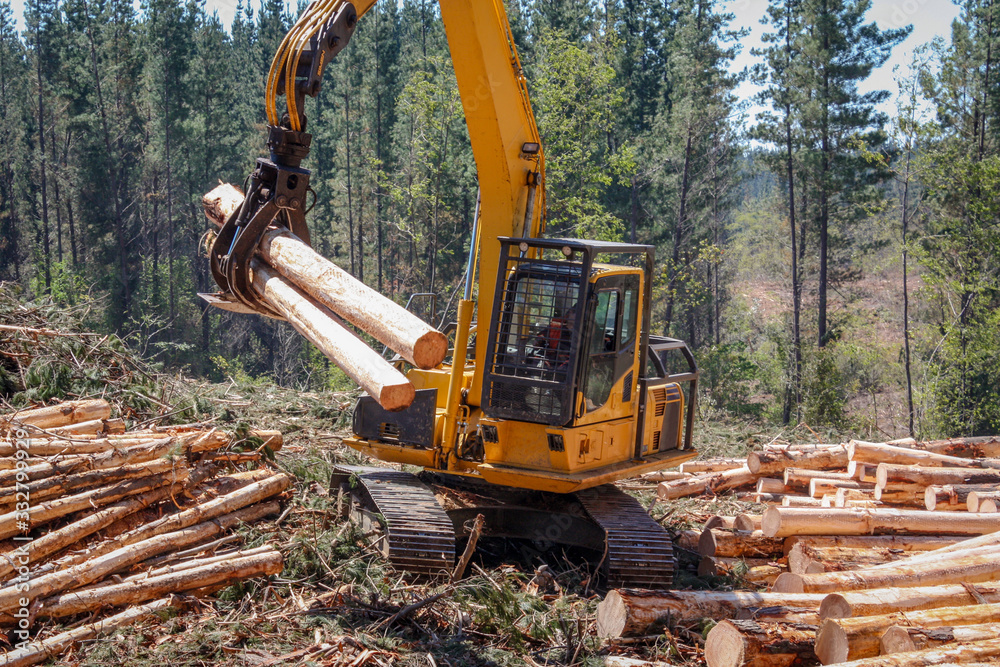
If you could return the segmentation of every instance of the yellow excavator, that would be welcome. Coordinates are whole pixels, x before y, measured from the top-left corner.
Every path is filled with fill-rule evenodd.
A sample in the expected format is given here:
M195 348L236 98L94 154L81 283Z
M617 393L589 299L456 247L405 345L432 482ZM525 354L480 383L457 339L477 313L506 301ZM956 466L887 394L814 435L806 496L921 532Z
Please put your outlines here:
M434 575L451 569L457 541L477 514L484 514L487 535L521 538L536 547L567 545L594 550L608 586L668 587L674 563L670 538L636 501L610 483L694 458L691 442L698 374L693 356L684 342L651 334L652 246L545 237L545 182L544 153L502 0L439 0L478 173L479 193L463 297L459 304L452 356L435 369L410 369L406 375L416 388L416 398L408 409L389 413L370 397L362 397L355 408L352 434L344 443L378 460L421 467L419 475L385 468L344 467L333 480L353 495L360 516L385 528L384 551L395 565L418 574ZM253 295L246 268L261 236L270 225L284 226L308 243L304 211L310 172L300 166L309 151L310 135L305 132L304 97L318 94L324 68L349 41L359 19L374 6L374 0L314 0L282 42L271 68L266 90L270 159L258 159L243 206L222 229L212 252L212 270L222 289L266 309ZM279 114L278 98L284 95L288 111Z

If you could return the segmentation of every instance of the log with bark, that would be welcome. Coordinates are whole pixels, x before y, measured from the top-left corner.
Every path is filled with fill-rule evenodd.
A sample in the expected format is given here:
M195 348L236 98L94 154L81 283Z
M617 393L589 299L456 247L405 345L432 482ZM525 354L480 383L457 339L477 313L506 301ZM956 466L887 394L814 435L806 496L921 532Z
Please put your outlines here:
M743 468L746 464L746 459L742 458L724 457L712 457L714 458L701 459L682 463L679 467L679 471L683 473L694 473L692 474L723 472L727 470L738 469Z
M744 665L782 667L791 667L795 665L814 664L816 659L813 648L816 636L816 627L810 625L783 623L762 624L752 620L723 620L711 629L705 639L705 661L708 667L744 667Z
M923 587L876 589L835 593L826 596L820 606L819 613L822 618L849 618L863 616L869 616L894 612L904 612L945 607L953 607L989 603L1000 603L1000 581L975 584L953 584Z
M434 368L444 360L448 350L447 337L401 306L369 287L317 253L288 231L272 229L265 233L257 249L258 256L289 282L307 293L315 303L329 309L345 320L369 334L419 368ZM225 221L225 212L235 210L244 196L231 186L220 186L202 197L206 215L217 226Z
M788 555L788 569L793 574L806 574L837 571L858 570L878 564L899 560L902 556L902 552L885 548L877 548L813 547L806 543L799 543L792 548Z
M960 467L1000 469L1000 460L992 459L969 459L939 454L931 452L879 443L874 443L852 440L847 444L850 460L866 463L883 464L918 465L926 467Z
M790 487L787 487L782 479L774 478L762 478L757 480L756 491L759 494L779 494L784 495L793 493L797 490Z
M795 536L785 538L784 551L786 557L796 545L803 544L817 548L830 548L837 547L860 550L871 549L885 549L904 552L922 552L936 550L963 542L965 538L958 536L922 536L900 535L844 535L832 536Z
M827 619L822 622L816 635L815 653L823 664L835 664L879 655L881 637L889 627L901 624L921 628L930 628L1000 622L1000 604L986 604L955 607L947 607L907 612L896 612L874 616L851 618Z
M794 593L831 593L846 590L873 589L877 588L930 586L953 583L975 583L992 581L1000 579L1000 564L993 549L987 546L984 553L973 553L961 552L944 554L935 559L913 563L908 560L902 560L880 566L853 571L806 574L785 573L778 578L774 585L775 592Z
M918 651L941 647L948 644L976 642L1000 637L1000 622L927 628L894 625L887 629L880 639L880 655L886 655L903 652Z
M846 446L841 445L818 447L811 449L790 449L775 451L751 452L747 458L747 467L758 476L783 475L784 470L789 467L811 469L841 469L847 466L849 460Z
M297 331L311 342L386 410L396 411L408 408L415 396L415 388L400 372L349 330L340 324L325 306L317 305L304 292L260 260L254 259L251 263L254 287Z
M925 509L933 511L971 511L968 506L968 498L970 493L977 492L984 492L988 493L996 489L996 486L988 485L931 485L926 488L924 493Z
M65 593L45 599L41 602L40 617L55 618L69 616L95 609L140 603L169 594L222 584L227 585L237 581L276 574L282 570L283 560L281 553L270 547L266 552L249 555L235 554L221 561L200 564L177 571L145 576L132 580Z
M657 495L660 500L668 500L697 495L707 492L720 493L724 491L754 484L758 476L745 467L726 471L719 473L709 473L698 475L691 479L660 483L657 488Z
M615 638L625 636L644 636L670 623L684 623L697 622L706 618L719 619L734 618L741 609L752 607L784 606L805 609L817 609L822 601L823 595L794 595L740 591L656 591L625 589L611 590L597 608L597 634L603 638Z
M54 427L60 427L86 421L109 419L111 412L111 408L108 402L102 399L88 399L90 400L67 401L56 405L22 410L11 413L0 415L0 432L15 431L14 436L18 428L31 433Z
M12 650L3 655L0 664L4 667L24 667L50 661L52 657L64 652L78 643L96 638L141 621L155 618L159 614L171 609L182 609L185 603L175 595L152 602L131 608L119 613L66 631L49 638L32 641L26 646Z
M885 463L881 463L877 465L876 476L876 486L885 487L890 484L907 484L925 487L935 485L1000 484L1000 471L989 469L967 468L960 467L948 468L936 468L917 465L904 465Z
M984 641L919 651L890 654L843 663L843 667L929 667L935 665L952 665L964 667L995 667L1000 651L1000 639Z
M767 537L785 537L799 535L857 535L903 533L934 535L980 535L1000 531L1000 521L993 515L966 513L962 514L880 508L872 509L834 509L819 511L808 508L782 507L770 507L763 513L762 530Z
M976 436L974 437L963 437L932 441L918 442L912 446L916 448L940 454L965 458L1000 458L1000 438L993 436Z
M785 495L781 501L781 505L785 507L821 507L821 499L804 496L791 496Z
M783 554L784 539L780 538L768 538L761 531L745 532L732 532L715 529L707 529L701 533L698 548L699 554L703 556L712 556L746 558L780 558Z

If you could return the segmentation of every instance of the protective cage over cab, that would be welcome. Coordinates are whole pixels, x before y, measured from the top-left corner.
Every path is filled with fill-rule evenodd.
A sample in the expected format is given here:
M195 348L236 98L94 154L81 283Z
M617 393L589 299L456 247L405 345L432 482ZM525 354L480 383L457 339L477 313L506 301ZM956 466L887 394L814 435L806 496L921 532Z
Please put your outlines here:
M481 405L485 415L483 439L489 444L491 420L509 420L547 425L551 449L566 445L552 432L621 420L639 414L630 448L603 458L606 464L665 450L690 448L698 373L693 357L684 342L649 334L651 292L647 277L653 275L653 250L651 246L569 239L532 239L502 237L494 314L489 330Z

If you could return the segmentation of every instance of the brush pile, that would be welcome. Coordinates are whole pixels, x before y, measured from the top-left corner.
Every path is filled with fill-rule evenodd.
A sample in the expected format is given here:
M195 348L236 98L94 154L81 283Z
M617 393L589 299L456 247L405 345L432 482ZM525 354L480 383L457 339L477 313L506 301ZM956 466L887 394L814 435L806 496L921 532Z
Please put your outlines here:
M667 623L692 622L705 618L722 619L706 636L705 655L708 667L838 664L893 666L994 663L1000 658L1000 515L996 512L1000 489L1000 438L985 437L923 442L908 440L879 443L852 441L843 444L770 446L743 459L704 460L682 465L680 476L658 484L659 499L673 499L696 494L748 489L744 496L771 506L761 515L713 516L701 532L690 531L680 536L679 545L701 555L700 574L742 575L744 581L768 590L663 592L612 590L598 608L598 633L605 638L646 635Z
M251 432L245 439L202 425L175 426L126 432L121 421L110 420L111 406L103 400L80 400L0 416L0 624L12 644L0 656L0 665L27 665L50 659L75 643L189 603L240 581L281 572L283 555L271 544L241 550L238 527L280 513L279 496L292 485L293 477L261 466L283 444L278 431ZM89 623L52 637L37 632L43 621L64 619L82 614L97 615Z

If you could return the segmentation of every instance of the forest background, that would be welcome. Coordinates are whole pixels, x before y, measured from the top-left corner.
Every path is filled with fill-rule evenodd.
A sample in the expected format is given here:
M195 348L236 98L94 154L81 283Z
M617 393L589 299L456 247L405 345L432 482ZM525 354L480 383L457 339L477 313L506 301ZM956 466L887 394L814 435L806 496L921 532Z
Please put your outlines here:
M685 338L704 372L700 417L849 428L877 437L970 435L1000 432L1000 43L1000 4L993 0L962 1L950 36L919 48L897 90L861 92L864 83L909 33L909 28L883 29L866 19L870 0L771 0L758 66L733 72L744 31L712 0L507 0L508 13L547 151L548 234L653 243L657 254L652 331ZM263 82L273 54L292 20L281 0L239 5L230 27L194 0L89 0L27 0L21 32L7 0L0 0L0 279L27 301L49 300L78 315L91 330L119 336L164 368L221 381L228 376L310 390L343 389L350 381L286 325L258 317L230 315L207 308L195 294L213 289L201 241L206 229L199 198L220 180L241 183L264 148ZM437 3L404 0L377 4L327 72L322 94L307 104L316 205L309 216L314 246L358 278L403 303L412 293L437 293L440 322L454 319L454 296L463 278L476 195L476 174ZM72 378L48 378L42 395L0 364L0 392L18 402L64 392ZM749 78L760 89L751 111L734 92Z

